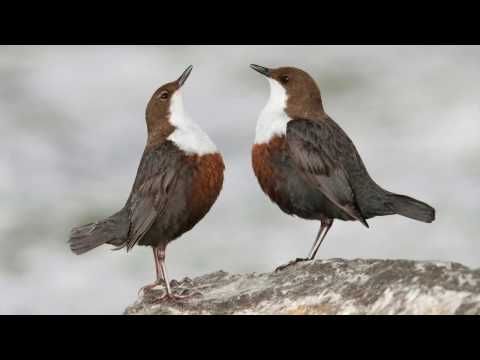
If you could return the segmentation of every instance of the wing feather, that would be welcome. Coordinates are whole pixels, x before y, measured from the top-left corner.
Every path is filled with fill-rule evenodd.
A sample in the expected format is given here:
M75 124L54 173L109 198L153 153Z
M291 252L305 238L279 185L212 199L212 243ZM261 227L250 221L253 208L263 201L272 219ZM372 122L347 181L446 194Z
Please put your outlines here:
M325 121L314 121L306 119L294 119L288 123L286 138L289 151L300 171L309 182L315 186L336 206L351 217L361 222L368 227L367 223L361 212L355 199L355 194L350 182L348 170L349 158L357 153L353 144L346 134L329 119Z
M158 218L162 216L175 190L179 172L182 165L183 153L171 142L167 141L159 146L155 149L147 149L144 153L137 172L137 176L130 196L127 202L130 212L130 226L129 237L126 245L128 251L144 237Z

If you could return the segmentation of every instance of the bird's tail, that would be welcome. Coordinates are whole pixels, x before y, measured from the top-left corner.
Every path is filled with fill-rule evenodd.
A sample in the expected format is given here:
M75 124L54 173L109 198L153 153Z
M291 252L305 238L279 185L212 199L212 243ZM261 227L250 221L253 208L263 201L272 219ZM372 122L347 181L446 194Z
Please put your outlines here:
M89 251L101 245L106 243L120 247L126 243L129 227L129 223L127 213L123 208L122 210L111 216L103 220L93 223L87 224L82 226L74 227L71 231L69 240L70 248L75 254L79 255Z
M424 222L430 223L435 220L435 209L425 203L420 201L404 195L394 194L388 194L389 199L392 204L393 209L396 213L409 218Z

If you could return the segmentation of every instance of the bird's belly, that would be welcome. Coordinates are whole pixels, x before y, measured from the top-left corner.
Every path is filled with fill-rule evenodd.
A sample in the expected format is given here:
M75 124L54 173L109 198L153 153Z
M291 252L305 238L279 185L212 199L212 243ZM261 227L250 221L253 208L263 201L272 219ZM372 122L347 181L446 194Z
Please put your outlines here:
M223 183L223 177L224 165L223 160L220 154L215 153L200 156L196 155L188 156L186 164L178 180L175 190L176 194L167 205L167 209L159 216L145 236L139 244L146 245L156 246L161 243L167 243L179 237L186 232L190 230L206 215L216 200L221 190Z
M336 207L333 203L325 197L321 191L311 185L299 172L285 148L283 138L275 138L266 144L255 144L252 150L252 163L255 174L262 189L269 197L271 200L279 206L281 210L288 214L298 216L305 219L318 219L325 217L343 219L348 219Z

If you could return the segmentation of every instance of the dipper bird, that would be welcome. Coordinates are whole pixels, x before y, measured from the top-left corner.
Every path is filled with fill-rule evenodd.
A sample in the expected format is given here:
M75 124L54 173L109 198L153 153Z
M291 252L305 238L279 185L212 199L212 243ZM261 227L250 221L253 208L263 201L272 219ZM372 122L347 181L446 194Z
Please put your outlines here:
M313 260L321 244L335 219L347 221L359 221L368 228L367 220L376 216L398 214L420 221L430 223L435 219L435 210L425 203L404 195L396 194L383 189L373 181L353 143L346 133L324 111L320 91L312 77L304 71L293 67L283 67L272 69L252 64L251 68L267 77L270 84L270 97L257 122L255 142L252 151L252 163L255 174L262 189L285 213L307 219L320 221L320 228L307 259L296 260Z
M147 143L141 159L131 193L123 208L113 215L101 221L73 228L69 241L71 249L75 254L82 254L103 244L112 244L118 249L126 248L127 252L137 245L152 246L156 270L156 282L146 286L140 290L149 290L164 282L167 293L156 300L184 298L172 293L168 279L165 264L165 256L167 244L190 230L206 215L216 200L222 188L223 182L224 162L215 145L204 131L185 113L180 90L193 69L190 65L177 80L164 85L154 92L146 108L146 122L148 133Z

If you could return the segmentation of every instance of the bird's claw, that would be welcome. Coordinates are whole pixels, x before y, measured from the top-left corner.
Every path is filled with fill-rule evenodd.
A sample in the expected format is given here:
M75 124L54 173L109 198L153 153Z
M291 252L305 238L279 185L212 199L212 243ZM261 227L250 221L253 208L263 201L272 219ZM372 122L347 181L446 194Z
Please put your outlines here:
M308 261L312 259L306 258L295 258L297 259L293 260L286 264L280 266L276 268L274 272L278 272L283 270L287 268L300 262Z
M170 287L172 288L185 287L184 285L186 285L190 287L194 287L194 282L190 278L186 277L180 281L178 281L174 279L170 281ZM141 293L145 294L151 292L155 287L160 286L165 286L165 282L164 280L160 280L150 284L146 285L139 289L138 294L139 296Z
M151 304L160 304L166 302L173 302L182 301L191 298L201 296L203 295L200 292L196 291L191 292L193 291L190 289L184 289L178 293L174 293L168 294L166 291L159 297L154 298L151 302Z
M169 295L166 289L164 281L158 282L142 287L139 291L139 293L149 294L157 286L162 285L163 287L161 295L157 296L152 294L147 301L152 304L157 304L170 301L178 301L198 296L202 296L202 293L194 290L194 282L190 278L186 277L180 281L174 280L174 279L170 281L170 287L172 292Z

